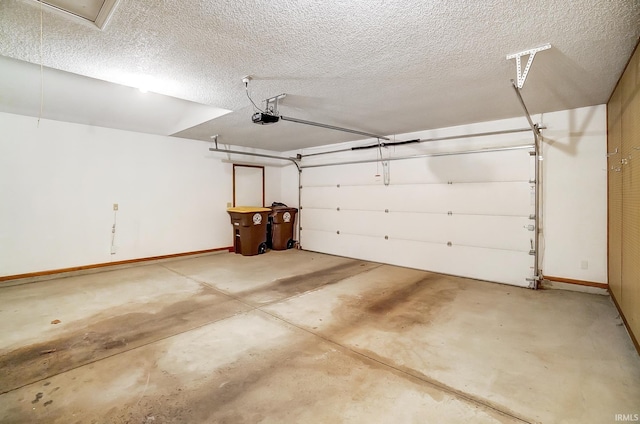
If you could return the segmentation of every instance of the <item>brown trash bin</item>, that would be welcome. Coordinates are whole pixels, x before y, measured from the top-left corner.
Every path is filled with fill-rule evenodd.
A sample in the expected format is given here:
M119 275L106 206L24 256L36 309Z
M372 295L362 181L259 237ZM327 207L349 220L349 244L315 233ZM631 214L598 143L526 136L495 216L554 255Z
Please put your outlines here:
M293 241L295 220L298 209L282 206L274 206L270 215L271 231L271 248L275 250L284 250L293 248L295 244L295 239Z
M234 251L245 256L250 256L265 253L267 248L267 233L266 229L269 215L272 209L260 207L235 207L226 209L230 216L234 234Z

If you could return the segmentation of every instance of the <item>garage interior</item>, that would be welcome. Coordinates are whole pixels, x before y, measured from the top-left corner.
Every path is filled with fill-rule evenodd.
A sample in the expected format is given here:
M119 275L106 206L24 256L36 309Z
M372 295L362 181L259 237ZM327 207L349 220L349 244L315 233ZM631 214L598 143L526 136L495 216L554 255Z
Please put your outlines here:
M0 3L0 365L0 421L4 423L357 422L604 423L640 420L640 95L640 5L637 1L517 2L328 2L123 1L6 0ZM291 244L259 254L234 254L237 241L227 208L272 206L276 201L297 209Z

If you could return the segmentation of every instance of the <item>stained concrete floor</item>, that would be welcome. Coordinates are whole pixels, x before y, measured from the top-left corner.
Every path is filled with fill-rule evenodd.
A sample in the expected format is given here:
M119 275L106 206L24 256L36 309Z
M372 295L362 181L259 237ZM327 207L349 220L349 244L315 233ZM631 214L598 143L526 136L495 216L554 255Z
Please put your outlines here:
M252 257L224 253L21 285L0 286L0 422L5 423L589 423L614 423L616 414L640 414L640 360L608 296L556 290L535 291L309 252L291 250Z

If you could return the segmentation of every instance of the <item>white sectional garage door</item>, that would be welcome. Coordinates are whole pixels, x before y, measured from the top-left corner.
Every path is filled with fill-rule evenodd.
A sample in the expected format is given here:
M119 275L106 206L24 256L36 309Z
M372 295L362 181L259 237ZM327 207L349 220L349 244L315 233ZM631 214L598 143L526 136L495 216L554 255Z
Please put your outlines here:
M534 274L533 232L535 206L534 160L528 149L409 159L388 162L389 174L388 185L384 184L383 166L379 163L367 163L304 168L301 177L300 240L303 248L308 250L526 287Z

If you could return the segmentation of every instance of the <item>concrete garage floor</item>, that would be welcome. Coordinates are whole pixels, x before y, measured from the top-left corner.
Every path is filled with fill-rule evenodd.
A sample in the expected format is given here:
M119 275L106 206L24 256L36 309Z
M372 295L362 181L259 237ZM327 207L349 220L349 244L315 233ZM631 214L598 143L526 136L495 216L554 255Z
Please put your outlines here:
M640 360L608 296L556 290L536 291L302 251L286 251L251 257L224 253L67 278L0 288L0 423L328 423L614 423L616 414L640 414Z

